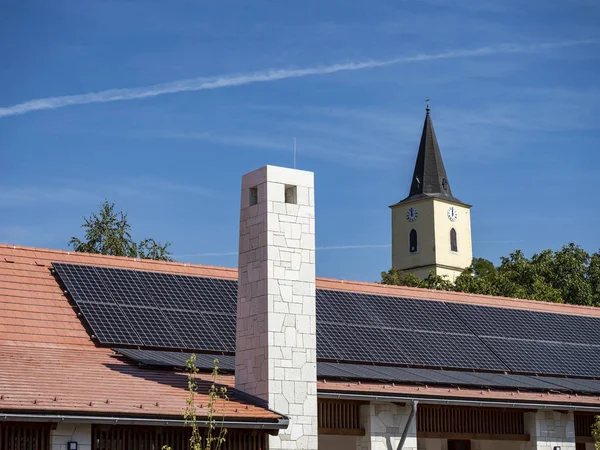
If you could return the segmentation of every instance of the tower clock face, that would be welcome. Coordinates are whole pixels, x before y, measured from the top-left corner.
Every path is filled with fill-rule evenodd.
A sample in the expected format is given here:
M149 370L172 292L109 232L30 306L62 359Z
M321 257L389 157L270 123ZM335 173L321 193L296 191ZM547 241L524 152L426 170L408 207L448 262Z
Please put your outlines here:
M458 216L458 212L456 208L452 206L448 208L447 215L450 221L451 220L453 222L457 220Z
M417 219L418 213L416 208L414 207L410 207L407 211L406 215L406 219L410 222L415 222Z

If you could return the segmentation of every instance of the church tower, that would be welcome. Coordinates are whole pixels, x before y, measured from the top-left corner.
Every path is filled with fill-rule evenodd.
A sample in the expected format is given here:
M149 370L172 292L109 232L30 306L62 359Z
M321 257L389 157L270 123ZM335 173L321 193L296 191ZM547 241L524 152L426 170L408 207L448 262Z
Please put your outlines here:
M462 271L472 263L472 250L470 216L470 206L453 196L448 178L445 170L430 114L430 109L428 105L409 195L404 199L392 206L392 267L413 273L421 278L425 278L432 271L453 281Z

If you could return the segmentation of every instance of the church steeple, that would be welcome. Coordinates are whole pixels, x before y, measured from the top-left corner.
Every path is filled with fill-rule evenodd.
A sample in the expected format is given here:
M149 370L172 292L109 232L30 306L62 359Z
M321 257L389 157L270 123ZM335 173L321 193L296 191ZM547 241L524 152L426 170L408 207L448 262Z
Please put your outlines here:
M424 280L432 271L437 275L446 276L451 282L472 263L472 251L470 213L470 205L464 203L453 196L432 122L429 105L427 105L425 119L408 197L392 206L392 267L401 271L409 272Z
M453 196L442 158L431 118L429 105L427 104L426 113L418 153L416 161L409 194L407 198L403 199L401 203L406 201L432 197L449 200L455 202L462 203L458 199Z

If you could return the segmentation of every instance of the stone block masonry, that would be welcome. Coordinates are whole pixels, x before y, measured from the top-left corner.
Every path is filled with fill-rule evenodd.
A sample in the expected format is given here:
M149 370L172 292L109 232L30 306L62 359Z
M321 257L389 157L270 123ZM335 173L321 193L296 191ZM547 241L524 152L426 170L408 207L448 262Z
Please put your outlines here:
M269 437L269 449L317 449L316 331L314 177L311 172L271 166L266 166L243 176L241 197L235 382L238 389L261 398L268 403L268 407L287 416L291 420L288 429L280 431L278 436Z
M407 404L403 406L388 402L374 402L360 407L361 423L365 430L365 436L358 437L356 450L388 450L397 448L409 417L412 406ZM410 425L404 445L402 450L417 450L416 416L414 417Z
M560 447L561 450L575 450L576 446L575 438L574 415L572 411L566 411L540 410L535 413L527 413L525 419L527 430L530 436L530 441L527 448L539 450L552 450L556 447Z

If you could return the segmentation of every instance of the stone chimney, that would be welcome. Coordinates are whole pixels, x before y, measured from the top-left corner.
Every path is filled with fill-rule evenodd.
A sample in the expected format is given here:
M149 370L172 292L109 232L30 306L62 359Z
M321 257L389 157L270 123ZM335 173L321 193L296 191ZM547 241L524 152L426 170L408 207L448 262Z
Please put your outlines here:
M265 400L270 408L287 416L291 420L288 428L269 438L269 449L317 449L316 328L315 271L314 177L312 172L272 166L265 166L243 176L241 197L235 382L236 388Z

